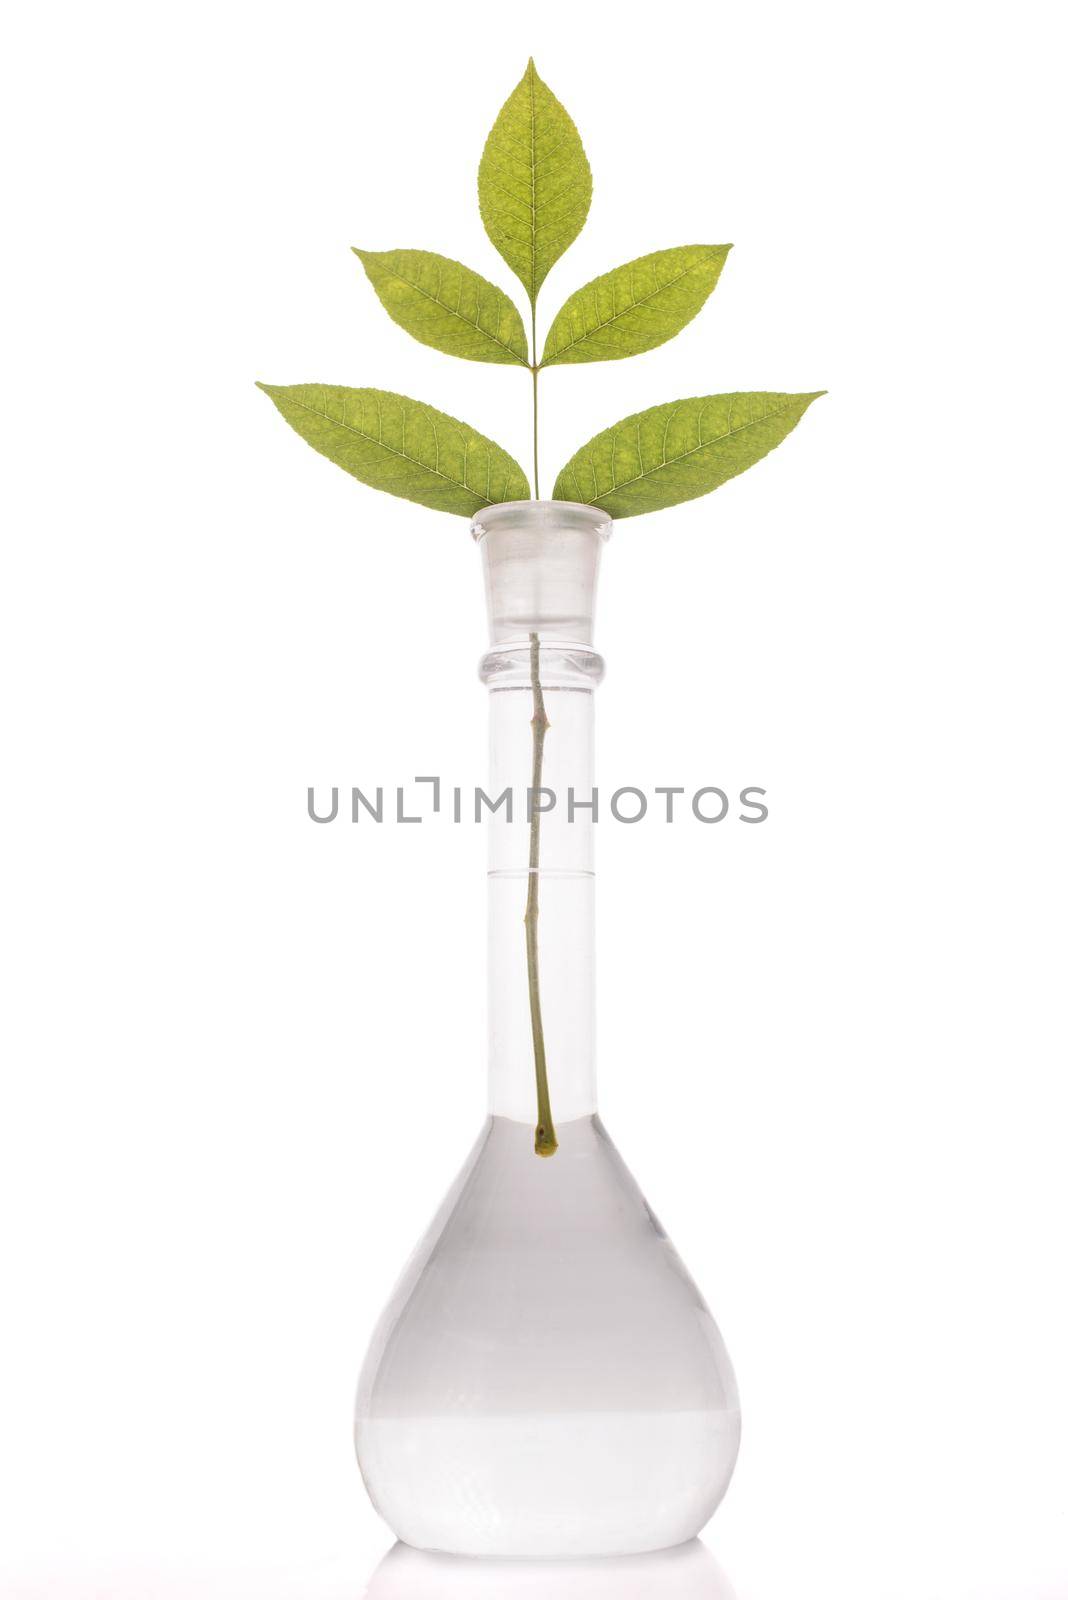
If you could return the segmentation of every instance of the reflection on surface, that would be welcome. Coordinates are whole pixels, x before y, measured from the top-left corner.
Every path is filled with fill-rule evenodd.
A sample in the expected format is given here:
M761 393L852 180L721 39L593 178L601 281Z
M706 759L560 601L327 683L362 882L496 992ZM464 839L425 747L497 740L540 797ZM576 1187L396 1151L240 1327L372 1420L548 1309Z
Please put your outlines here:
M674 1549L650 1555L577 1561L531 1562L468 1559L423 1553L397 1543L375 1572L366 1591L366 1600L508 1600L733 1600L732 1591L717 1563L698 1540Z

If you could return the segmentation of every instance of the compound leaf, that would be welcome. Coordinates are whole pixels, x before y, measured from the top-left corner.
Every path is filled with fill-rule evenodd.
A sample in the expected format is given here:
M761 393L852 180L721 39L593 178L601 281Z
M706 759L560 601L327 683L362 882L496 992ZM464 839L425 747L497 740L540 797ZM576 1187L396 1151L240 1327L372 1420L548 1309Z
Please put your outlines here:
M431 252L408 249L374 252L354 249L389 316L418 341L451 355L479 361L527 365L527 339L521 316L511 299L488 280L454 260Z
M291 426L316 450L367 485L438 510L469 516L492 503L529 498L529 484L521 467L503 449L467 425L423 403L401 395L373 389L320 385L275 386L259 383Z
M569 114L539 77L531 59L520 82L502 108L488 136L479 167L478 182L480 212L490 240L523 283L533 304L550 268L576 238L586 220L592 196L592 174L577 130Z
M699 311L715 287L730 246L691 245L650 253L596 278L572 294L556 316L548 332L540 365L571 363L619 359L651 350L675 336Z
M706 494L759 461L790 433L813 400L826 391L802 394L739 393L690 398L658 406L628 417L597 435L574 455L557 477L553 497L598 506L617 519L667 507Z

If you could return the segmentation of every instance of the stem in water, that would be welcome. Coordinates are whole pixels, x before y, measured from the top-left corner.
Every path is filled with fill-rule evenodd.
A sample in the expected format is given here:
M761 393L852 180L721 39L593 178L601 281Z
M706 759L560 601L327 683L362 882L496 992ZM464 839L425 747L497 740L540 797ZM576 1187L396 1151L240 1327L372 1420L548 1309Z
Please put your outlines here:
M533 747L533 763L530 808L530 836L527 904L524 916L529 996L537 1094L537 1122L534 1147L536 1155L549 1157L556 1153L558 1143L552 1119L541 1005L538 948L540 846L540 793L542 777L545 733L549 726L540 677L540 641L537 633L530 633L530 663L534 710L531 720Z

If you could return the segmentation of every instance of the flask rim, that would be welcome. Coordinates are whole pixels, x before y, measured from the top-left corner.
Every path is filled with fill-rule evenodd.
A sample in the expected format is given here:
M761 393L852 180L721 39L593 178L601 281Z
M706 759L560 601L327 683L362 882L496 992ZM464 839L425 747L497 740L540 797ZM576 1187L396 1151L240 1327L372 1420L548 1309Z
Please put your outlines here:
M558 500L524 500L494 503L475 513L471 523L471 534L476 543L481 541L487 534L504 529L512 530L597 532L603 541L611 537L613 525L611 517L601 509L584 503Z

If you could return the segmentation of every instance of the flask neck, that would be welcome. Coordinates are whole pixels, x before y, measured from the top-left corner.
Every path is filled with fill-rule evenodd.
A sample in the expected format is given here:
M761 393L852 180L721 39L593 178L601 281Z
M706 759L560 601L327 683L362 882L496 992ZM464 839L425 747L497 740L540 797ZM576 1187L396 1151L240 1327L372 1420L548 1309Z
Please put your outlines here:
M594 691L603 674L603 661L591 648L544 643L536 633L527 642L494 649L482 660L481 675L489 690L489 776L487 794L489 857L489 1112L537 1127L544 1119L538 1093L537 1050L543 1051L545 1080L555 1129L596 1112L594 972Z
M594 507L555 501L496 504L479 513L471 526L483 558L491 651L482 662L482 676L490 691L489 984L490 1113L533 1125L535 1154L550 1157L558 1147L557 1126L592 1115L596 1108L594 1056L593 869L593 692L604 666L591 647L601 546L612 530L610 520Z

